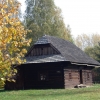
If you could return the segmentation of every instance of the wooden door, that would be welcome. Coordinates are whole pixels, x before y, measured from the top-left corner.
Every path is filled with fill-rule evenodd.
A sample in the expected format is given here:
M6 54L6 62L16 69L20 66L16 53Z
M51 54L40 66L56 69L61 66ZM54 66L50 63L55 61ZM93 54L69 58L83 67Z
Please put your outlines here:
M80 80L80 84L83 84L83 77L82 70L79 70Z

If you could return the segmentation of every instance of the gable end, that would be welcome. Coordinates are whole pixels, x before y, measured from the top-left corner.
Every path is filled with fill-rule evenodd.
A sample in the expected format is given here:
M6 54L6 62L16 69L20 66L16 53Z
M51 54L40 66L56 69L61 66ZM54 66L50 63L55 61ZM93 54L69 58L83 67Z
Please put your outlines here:
M34 46L31 50L27 55L28 56L36 56L49 55L56 54L60 54L60 52L54 47L50 44L40 44L42 45L38 44L40 45L34 45Z

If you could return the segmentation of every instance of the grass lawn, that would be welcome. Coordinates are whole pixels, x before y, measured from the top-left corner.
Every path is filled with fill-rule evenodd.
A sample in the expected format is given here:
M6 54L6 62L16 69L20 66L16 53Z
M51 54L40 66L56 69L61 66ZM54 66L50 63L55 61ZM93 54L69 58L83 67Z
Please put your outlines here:
M0 90L0 100L100 100L100 83L99 85L97 84L95 85L93 85L93 87L84 88L76 89L56 89L40 90L26 90L12 91L8 91Z

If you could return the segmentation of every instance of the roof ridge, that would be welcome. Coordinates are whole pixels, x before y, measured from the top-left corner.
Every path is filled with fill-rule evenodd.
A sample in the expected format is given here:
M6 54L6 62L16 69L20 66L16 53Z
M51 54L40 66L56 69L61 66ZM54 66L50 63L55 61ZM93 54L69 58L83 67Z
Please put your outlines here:
M50 43L49 38L48 40L47 35L45 35L41 37L37 40L38 41L34 43L35 45L40 44L46 44Z

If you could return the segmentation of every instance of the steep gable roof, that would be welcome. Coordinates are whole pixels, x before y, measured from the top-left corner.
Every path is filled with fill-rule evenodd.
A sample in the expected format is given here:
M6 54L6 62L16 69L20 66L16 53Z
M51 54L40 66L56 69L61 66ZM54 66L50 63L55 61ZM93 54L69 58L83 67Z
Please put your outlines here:
M95 60L90 57L82 51L82 50L72 43L63 39L52 36L50 36L46 35L42 37L33 45L47 44L49 43L50 44L53 46L61 53L62 57L63 57L67 60L65 61L70 61L72 63L89 64L92 65L100 65L100 63L99 63Z

